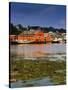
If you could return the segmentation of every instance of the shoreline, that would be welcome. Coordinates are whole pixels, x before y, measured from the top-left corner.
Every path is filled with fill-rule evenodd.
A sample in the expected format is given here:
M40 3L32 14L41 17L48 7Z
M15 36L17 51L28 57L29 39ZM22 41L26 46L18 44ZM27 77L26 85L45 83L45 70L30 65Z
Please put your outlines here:
M61 44L66 44L66 42L58 42L60 41L54 42L55 41L51 42L36 42L24 43L13 42L9 42L10 45L22 44L58 44L63 43Z

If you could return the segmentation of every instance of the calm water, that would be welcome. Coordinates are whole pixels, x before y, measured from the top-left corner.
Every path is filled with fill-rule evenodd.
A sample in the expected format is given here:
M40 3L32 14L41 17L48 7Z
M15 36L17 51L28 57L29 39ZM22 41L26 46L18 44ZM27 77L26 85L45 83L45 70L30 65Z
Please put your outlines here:
M15 56L16 61L17 60L21 60L19 59L24 60L24 59L27 60L38 60L36 59L40 60L39 59L56 61L57 59L57 61L60 60L67 60L65 59L66 57L66 45L64 44L23 44L21 45L11 45L10 48L10 54L11 58L13 56ZM32 80L19 80L15 82L12 82L11 85L12 88L19 87L34 86L41 86L54 85L54 83L52 83L50 78L48 77L43 77L45 78L41 78Z
M45 59L56 60L61 59L62 61L65 57L66 53L66 45L64 44L23 44L21 45L11 45L10 52L11 55L15 55L17 58L18 60L19 58L23 59L30 60L28 59L34 60L38 58L38 59L42 58L43 59L47 58Z
M13 88L17 87L16 88L22 87L26 87L30 86L28 87L33 86L46 86L44 85L48 86L49 84L49 86L54 85L50 80L49 77L45 77L47 78L43 78L31 80L18 80L17 82L13 82L11 85L12 89Z

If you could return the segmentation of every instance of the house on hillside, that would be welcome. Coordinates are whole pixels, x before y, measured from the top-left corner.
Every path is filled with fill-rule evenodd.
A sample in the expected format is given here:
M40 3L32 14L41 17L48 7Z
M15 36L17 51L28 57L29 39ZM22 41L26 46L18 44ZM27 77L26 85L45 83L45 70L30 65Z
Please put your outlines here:
M51 42L53 40L52 36L48 33L44 33L44 37L46 42Z

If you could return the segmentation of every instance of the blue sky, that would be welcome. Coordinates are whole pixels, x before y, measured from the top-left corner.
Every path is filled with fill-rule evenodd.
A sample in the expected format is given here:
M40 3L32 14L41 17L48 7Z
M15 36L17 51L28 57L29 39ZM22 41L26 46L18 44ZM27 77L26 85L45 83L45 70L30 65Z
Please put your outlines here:
M49 27L60 28L64 28L65 30L66 26L65 24L66 20L66 7L62 5L53 5L43 4L39 4L25 3L20 3L12 2L11 5L10 11L11 19L11 23L15 24L13 25L22 24L24 26L28 26L28 25L32 26L36 26Z

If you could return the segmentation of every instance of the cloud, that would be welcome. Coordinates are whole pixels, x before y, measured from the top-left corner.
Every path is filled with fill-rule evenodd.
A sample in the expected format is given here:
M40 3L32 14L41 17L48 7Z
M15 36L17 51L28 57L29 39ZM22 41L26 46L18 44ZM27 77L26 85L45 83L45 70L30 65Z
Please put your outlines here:
M41 13L44 15L50 15L54 13L56 9L56 6L50 6L48 7L44 9L43 9Z

